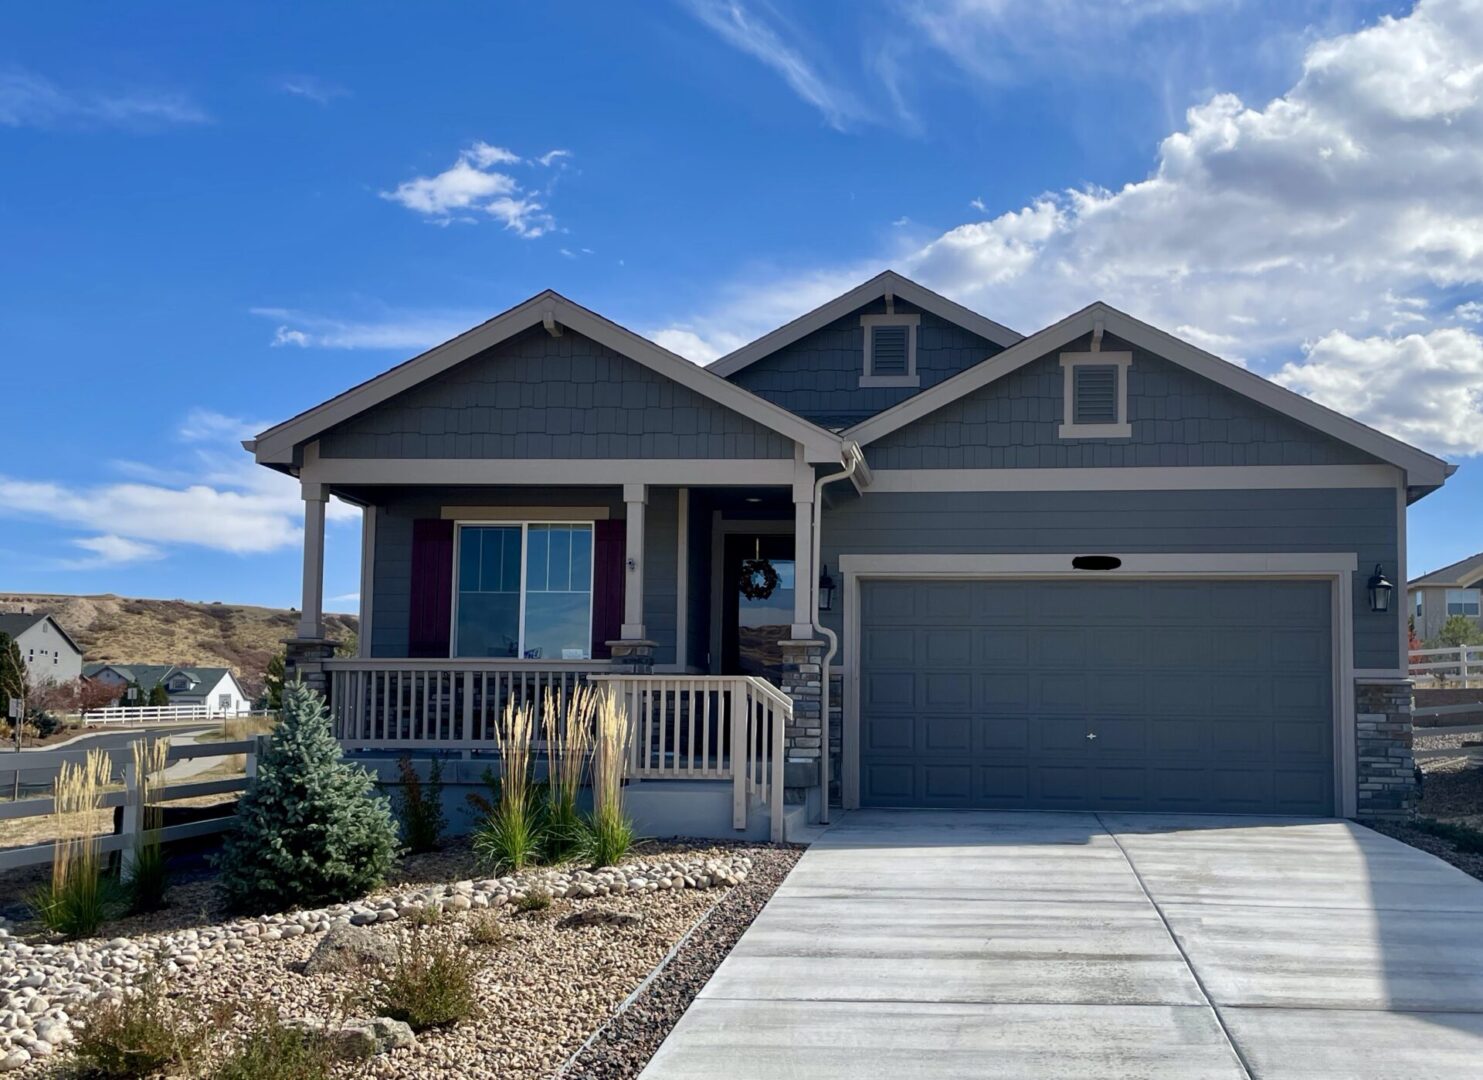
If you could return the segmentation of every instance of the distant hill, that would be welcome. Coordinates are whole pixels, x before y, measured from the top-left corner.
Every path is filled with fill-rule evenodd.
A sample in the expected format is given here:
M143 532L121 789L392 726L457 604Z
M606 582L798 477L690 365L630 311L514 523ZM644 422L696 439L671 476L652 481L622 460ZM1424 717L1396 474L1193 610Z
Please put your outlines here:
M249 691L256 694L271 656L282 650L282 640L295 635L298 615L290 610L241 605L175 600L133 599L108 594L79 596L51 594L0 593L0 612L29 611L50 613L85 652L85 661L102 661L230 667ZM353 643L359 628L357 615L327 614L325 618L327 637Z

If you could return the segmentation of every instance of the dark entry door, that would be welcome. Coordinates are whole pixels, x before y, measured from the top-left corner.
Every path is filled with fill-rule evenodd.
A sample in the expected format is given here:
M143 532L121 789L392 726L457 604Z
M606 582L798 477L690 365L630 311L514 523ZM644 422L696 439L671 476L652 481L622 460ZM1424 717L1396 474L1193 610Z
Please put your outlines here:
M794 540L792 535L768 535L734 534L725 540L722 582L722 674L763 676L776 683L781 669L782 653L778 643L790 637L794 600ZM739 585L745 563L755 559L767 560L777 574L777 585L769 597L755 599L742 595Z

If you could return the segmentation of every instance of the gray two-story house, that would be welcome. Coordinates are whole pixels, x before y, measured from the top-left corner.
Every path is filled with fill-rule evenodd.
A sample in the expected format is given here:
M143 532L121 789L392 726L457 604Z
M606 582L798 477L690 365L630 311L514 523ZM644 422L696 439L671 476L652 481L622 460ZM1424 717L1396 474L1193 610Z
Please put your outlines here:
M634 725L628 775L644 782L724 783L737 825L784 814L783 795L816 817L829 806L1151 810L1355 815L1404 811L1412 795L1404 609L1389 582L1404 581L1406 505L1443 485L1453 467L1099 302L1025 338L890 271L704 368L549 291L248 441L258 462L298 478L305 502L304 599L294 670L326 687L346 746L487 750L503 703L597 679L622 693ZM321 629L324 501L332 494L364 508L361 656L332 660Z

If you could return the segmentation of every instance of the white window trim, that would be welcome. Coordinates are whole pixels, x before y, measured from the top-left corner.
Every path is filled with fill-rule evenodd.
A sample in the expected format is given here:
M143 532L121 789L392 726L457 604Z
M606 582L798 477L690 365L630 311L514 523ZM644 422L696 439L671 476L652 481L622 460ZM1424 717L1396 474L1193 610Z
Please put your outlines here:
M1128 415L1127 389L1128 381L1127 374L1132 361L1132 352L1083 352L1060 354L1060 362L1063 372L1063 421L1058 428L1058 438L1109 438L1114 439L1131 438L1132 430ZM1110 424L1075 424L1074 419L1075 368L1079 366L1113 366L1117 368L1117 410L1118 422Z
M470 520L456 520L454 533L450 641L450 659L459 659L458 640L459 577L461 568L461 533L465 526L479 527L520 526L521 532L519 600L517 655L513 659L534 664L546 663L561 658L544 658L540 660L527 660L525 655L528 532L531 525L588 525L592 538L592 556L589 563L588 593L589 597L587 640L588 659L591 659L591 644L595 599L595 572L597 551L595 521L554 520L494 521L478 518Z
M917 370L917 339L920 316L916 314L874 314L861 316L860 322L863 329L863 352L861 372L859 387L912 388L920 386L920 377ZM903 375L874 375L871 370L873 328L877 326L907 326L907 373Z

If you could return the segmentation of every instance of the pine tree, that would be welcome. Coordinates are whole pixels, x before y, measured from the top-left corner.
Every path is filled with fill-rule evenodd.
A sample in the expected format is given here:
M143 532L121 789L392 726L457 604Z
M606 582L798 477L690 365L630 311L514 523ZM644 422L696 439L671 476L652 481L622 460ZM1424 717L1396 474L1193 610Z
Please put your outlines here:
M169 706L171 702L166 688L163 683L157 683L151 689L148 695L147 705L152 706Z
M274 655L270 660L264 674L264 689L266 708L276 710L282 707L283 692L285 680L285 661L284 654L280 652Z
M240 801L237 824L217 859L223 887L232 905L240 910L264 911L340 902L362 895L383 881L397 854L397 829L385 798L374 793L374 781L364 768L342 760L321 696L298 681L284 686L282 716L258 765L256 782Z
M23 697L26 691L27 673L18 644L7 634L0 631L0 718L3 718L10 697Z

